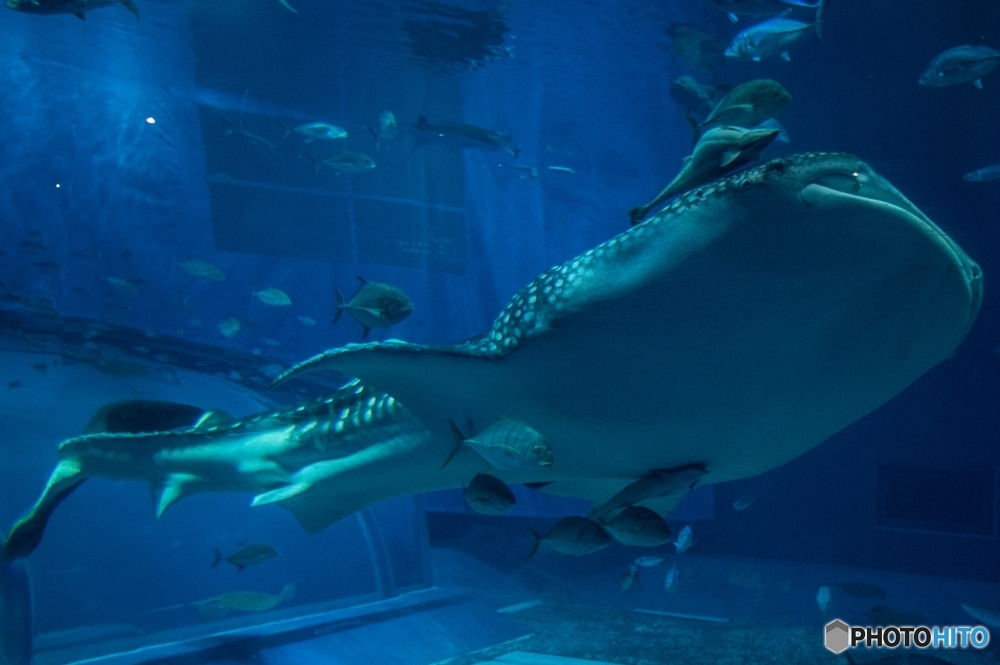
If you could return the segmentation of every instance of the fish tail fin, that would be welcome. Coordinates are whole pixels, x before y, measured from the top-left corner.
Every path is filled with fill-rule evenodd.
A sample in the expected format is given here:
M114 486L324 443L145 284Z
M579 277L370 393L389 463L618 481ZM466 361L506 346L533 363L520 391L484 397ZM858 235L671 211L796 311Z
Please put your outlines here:
M818 0L816 18L814 26L818 37L821 42L823 41L822 23L824 17L827 0Z
M210 568L214 569L218 566L222 559L222 556L219 548L215 547L213 550L213 560L211 564Z
M537 552L542 541L542 537L537 532L530 528L527 528L533 539L533 543L531 548L527 557L530 560Z
M133 0L121 0L122 3L128 11L134 15L137 19L140 18L138 8Z
M363 328L362 337L363 340L366 340L371 330L371 328L363 325L362 328Z
M646 211L645 207L634 207L629 210L628 214L631 221L631 226L634 226L641 222L646 215Z
M693 140L692 145L696 145L700 137L702 127L701 123L688 112L685 112L685 117L692 129L693 133Z
M458 426L453 421L449 420L448 421L455 443L456 444L440 467L442 469L449 464L454 457L461 449L465 440L465 438Z
M332 324L336 324L340 319L342 315L344 308L344 299L342 294L339 290L335 288L336 304L336 309L333 320L332 319Z

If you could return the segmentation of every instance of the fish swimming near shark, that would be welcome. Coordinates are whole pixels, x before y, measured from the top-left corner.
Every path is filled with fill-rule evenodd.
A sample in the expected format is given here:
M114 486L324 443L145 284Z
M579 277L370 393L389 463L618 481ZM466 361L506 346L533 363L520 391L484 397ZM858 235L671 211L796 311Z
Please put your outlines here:
M88 11L120 3L137 18L139 18L139 9L133 0L6 0L5 4L7 8L26 13L37 14L51 14L66 13L75 15L81 19L85 19Z
M463 123L448 122L444 123L430 123L426 117L421 114L412 126L428 139L433 141L437 139L455 144L459 147L490 151L504 150L510 154L516 159L520 151L512 137L501 132Z
M796 43L814 29L822 40L822 25L818 17L814 24L783 17L774 17L748 27L736 35L725 52L726 57L738 59L748 59L759 62L764 58L779 55L786 61L790 60L789 50Z
M681 171L655 198L646 205L630 209L628 213L632 224L638 224L653 210L674 196L717 179L758 159L762 151L775 140L780 133L778 129L745 129L738 127L714 127L701 136L692 154L684 159Z
M358 291L346 302L339 289L335 289L337 307L332 323L336 324L345 311L362 326L362 339L366 338L372 328L388 328L408 318L414 310L413 301L399 288L388 284L371 282L359 275L357 278L360 284Z
M42 508L59 499L59 487L94 476L149 483L158 515L184 496L203 491L249 491L256 506L274 502L292 512L308 532L315 532L364 507L390 497L461 486L482 469L483 460L465 454L440 467L454 443L448 422L490 423L504 417L527 423L544 434L555 460L547 467L495 471L504 483L546 483L540 491L588 499L600 507L654 470L704 465L699 485L750 477L784 464L885 403L932 367L950 357L972 326L982 299L982 272L952 239L861 159L841 153L808 153L770 161L680 196L658 215L549 270L519 290L486 333L455 345L425 345L393 340L348 345L316 356L277 377L281 383L306 372L335 370L358 378L330 395L215 426L138 434L94 433L62 442L51 481L33 509L16 523L3 548L8 559L26 555L41 538L25 539ZM683 484L675 491L640 503L663 515L686 495Z
M705 129L714 125L748 128L755 127L775 115L791 102L791 94L779 83L770 79L755 79L739 85L728 92L716 105L704 122L698 123L689 117L695 136L696 142Z

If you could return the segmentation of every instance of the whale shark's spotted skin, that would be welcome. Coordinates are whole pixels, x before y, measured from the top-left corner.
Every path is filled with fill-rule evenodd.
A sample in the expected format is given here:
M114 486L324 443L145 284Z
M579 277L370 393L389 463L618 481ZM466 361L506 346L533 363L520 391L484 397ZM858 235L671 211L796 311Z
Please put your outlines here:
M525 342L548 331L554 320L573 308L575 300L585 297L579 287L601 272L606 259L627 255L645 242L647 237L659 227L667 225L707 199L721 199L763 184L798 164L824 157L849 156L836 153L805 153L788 158L774 160L690 191L680 196L664 209L641 223L571 260L546 271L517 293L495 320L490 331L469 341L446 347L414 344L391 339L380 342L355 343L325 352L289 369L275 380L275 385L298 373L311 370L333 356L368 349L409 352L431 349L442 352L489 358L499 358L518 348Z

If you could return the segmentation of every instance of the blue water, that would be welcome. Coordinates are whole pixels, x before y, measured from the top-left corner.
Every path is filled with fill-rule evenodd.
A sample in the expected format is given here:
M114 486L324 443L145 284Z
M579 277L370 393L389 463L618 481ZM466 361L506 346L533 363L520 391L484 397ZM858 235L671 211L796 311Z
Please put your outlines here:
M531 528L544 529L560 515L586 513L587 503L518 489L519 509L505 518L472 515L455 491L390 500L310 536L278 506L249 508L247 494L201 492L155 518L143 483L91 479L56 509L39 547L27 558L33 588L34 636L101 624L134 641L94 649L100 654L212 632L190 604L231 591L277 592L292 582L297 594L270 613L231 614L239 626L390 599L433 587L471 587L472 594L427 603L486 603L463 616L475 629L459 640L461 612L421 620L418 608L397 638L440 628L407 662L435 662L523 634L514 624L492 625L492 608L561 591L580 601L818 628L838 613L857 623L877 604L941 623L971 623L960 603L1000 610L995 469L1000 465L1000 319L991 288L1000 267L1000 183L963 181L962 174L1000 162L1000 73L986 74L981 84L928 89L916 81L935 54L975 40L1000 48L1000 6L990 0L829 1L821 41L811 32L790 50L790 60L729 61L720 69L700 69L678 57L667 34L670 24L691 24L724 44L755 20L742 15L737 23L702 0L538 2L289 0L294 13L275 0L138 0L139 20L119 4L89 9L84 18L0 10L0 528L4 532L32 505L50 475L59 441L79 435L95 410L114 400L160 398L245 416L314 397L339 385L328 376L265 391L277 373L321 351L361 340L361 327L347 315L333 326L337 289L350 297L360 276L401 287L415 304L413 316L368 338L444 345L484 332L513 294L536 275L629 228L627 210L648 201L673 178L691 147L691 128L669 94L670 82L686 74L713 86L773 77L793 98L778 117L792 141L770 145L764 159L811 151L843 151L863 158L941 227L982 267L987 287L978 319L954 355L883 406L807 453L761 476L698 489L668 520L675 531L692 524L697 541L688 553L658 550L667 560L633 594L621 592L620 574L641 551L616 545L579 561L547 552L525 565ZM412 126L421 113L432 122L464 122L514 137L520 155L428 143ZM245 543L268 543L280 555L245 571L209 567L214 546L229 554ZM339 148L369 154L378 165L370 172L341 174L312 164ZM879 585L887 596L863 599L834 591L830 614L817 610L817 588L846 580ZM344 127L349 138L323 146L287 129L315 120ZM191 276L177 265L184 261L206 261L226 274L223 282ZM398 134L377 144L370 131L385 110L396 115ZM252 641L233 654L193 651L200 661L251 658L261 647ZM268 306L252 294L271 287L287 293L291 306ZM35 648L38 662L75 662L82 654ZM683 577L675 593L662 590L663 575L675 559ZM376 637L344 634L338 645L392 639L394 627ZM365 662L373 656L360 647L337 652L344 662ZM306 641L306 633L288 630L267 648ZM732 506L750 495L748 510Z

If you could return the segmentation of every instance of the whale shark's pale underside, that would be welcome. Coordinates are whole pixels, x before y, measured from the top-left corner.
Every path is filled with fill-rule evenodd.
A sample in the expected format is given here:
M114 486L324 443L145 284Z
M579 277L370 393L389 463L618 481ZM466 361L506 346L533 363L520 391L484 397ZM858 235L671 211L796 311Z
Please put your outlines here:
M805 154L773 161L688 193L655 216L582 255L549 270L518 292L486 334L460 345L430 346L394 341L347 345L312 358L279 377L281 381L307 371L334 370L359 378L331 397L225 424L138 435L95 434L63 442L54 476L34 509L17 523L4 546L7 557L25 556L38 542L45 519L71 482L92 476L148 481L159 513L179 498L198 491L254 492L254 504L276 503L291 510L310 533L382 498L461 485L490 467L471 449L440 468L454 445L449 420L477 432L503 417L526 423L543 434L555 455L552 465L525 471L494 471L505 483L550 482L545 491L603 501L652 471L704 464L703 482L714 483L756 475L788 461L880 406L954 351L971 326L981 301L982 277L978 266L935 224L858 158L840 154ZM664 513L680 500L679 494L644 503Z

